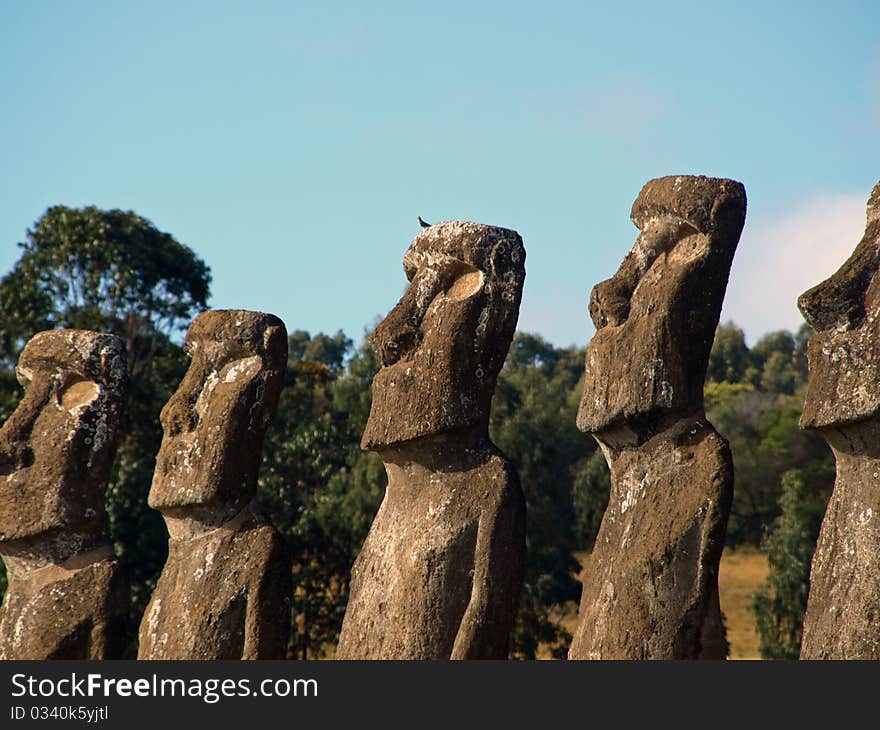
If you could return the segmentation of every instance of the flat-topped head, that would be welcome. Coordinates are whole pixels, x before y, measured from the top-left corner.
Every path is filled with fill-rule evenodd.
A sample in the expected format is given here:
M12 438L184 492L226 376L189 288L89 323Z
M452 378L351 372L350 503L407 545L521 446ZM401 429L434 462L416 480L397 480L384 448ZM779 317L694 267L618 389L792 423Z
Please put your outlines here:
M732 261L745 218L746 198L744 186L733 180L693 176L670 176L647 182L632 207L631 218L641 232L615 276L594 286L588 308L597 330L587 349L585 384L576 424L581 430L597 434L623 429L639 442L651 436L655 427L670 415L702 412L703 383Z
M373 379L371 411L362 441L362 448L376 450L439 433L487 425L490 404L497 376L507 354L516 324L525 273L525 252L521 238L515 231L470 222L452 221L427 227L414 239L402 262L410 284L399 303L368 338L383 367Z
M821 428L857 422L874 417L880 410L880 257L880 182L872 190L867 206L867 221L864 235L851 255L834 274L799 297L798 305L805 319L815 330L808 343L809 378L803 413L799 422L803 428Z
M119 337L90 331L64 329L39 332L24 347L17 366L17 376L26 393L15 411L0 430L0 544L61 532L97 535L105 534L104 493L116 450L120 420L128 382L125 346Z
M274 315L241 310L212 310L199 315L189 328L184 347L192 362L178 389L160 413L164 435L148 500L150 506L164 511L197 506L219 511L236 510L253 498L265 431L276 410L287 359L287 334L283 322Z

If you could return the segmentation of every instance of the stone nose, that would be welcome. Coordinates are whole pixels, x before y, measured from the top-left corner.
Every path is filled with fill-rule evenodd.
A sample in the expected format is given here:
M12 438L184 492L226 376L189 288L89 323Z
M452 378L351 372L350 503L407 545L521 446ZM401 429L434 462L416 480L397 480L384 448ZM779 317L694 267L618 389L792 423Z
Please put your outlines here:
M817 331L859 326L865 319L867 306L866 301L873 279L880 266L880 184L877 185L868 204L867 225L862 239L847 261L829 278L805 292L798 299L798 306L808 323Z
M421 325L428 308L435 297L443 289L443 279L438 271L426 269L416 274L399 302L376 328L368 339L383 368L392 365L399 361L410 359L421 343L422 339Z
M597 330L607 326L619 326L629 317L631 291L615 278L611 278L596 285L592 288L589 304L589 314Z
M413 307L409 307L405 297L375 329L368 339L382 367L388 367L401 360L408 359L417 348L420 340L419 325L422 319L417 316Z
M866 314L865 297L872 278L877 269L877 260L857 261L855 255L840 268L833 276L805 292L798 299L798 307L809 325L816 331L830 330L841 327L856 327L864 320Z
M833 301L826 292L824 283L805 292L798 297L797 304L807 323L816 331L820 331L834 328L837 324L853 319L850 310L855 309L851 301L844 307L841 301Z
M197 422L194 406L195 402L186 395L178 392L166 403L162 410L160 419L166 436L176 436L194 430Z
M37 419L50 400L51 390L49 383L34 382L28 387L21 402L13 413L0 429L0 474L9 474L32 465L34 460L34 455L30 444L33 427Z
M34 462L34 455L28 438L8 438L7 434L4 433L0 435L0 475L8 475L25 468L32 466Z
M198 423L198 415L195 409L195 405L207 378L209 369L193 361L177 390L168 401L163 408L160 415L160 421L166 436L174 436L194 431Z

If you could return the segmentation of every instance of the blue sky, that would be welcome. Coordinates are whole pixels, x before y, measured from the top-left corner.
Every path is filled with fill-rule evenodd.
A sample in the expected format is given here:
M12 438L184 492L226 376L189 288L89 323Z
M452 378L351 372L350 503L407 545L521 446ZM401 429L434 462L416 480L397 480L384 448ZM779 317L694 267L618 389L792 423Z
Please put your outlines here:
M880 172L880 4L873 2L390 3L220 2L0 2L0 272L12 267L27 228L53 203L133 209L195 250L213 268L212 307L266 310L282 316L289 329L344 330L356 339L397 301L405 282L400 262L422 216L428 220L467 219L518 229L528 251L526 287L519 328L541 333L555 343L585 345L593 331L585 307L592 284L611 275L635 239L628 209L646 179L668 174L704 174L736 178L747 186L749 212L723 314L743 324L752 342L765 331L799 324L793 297L832 272L854 247L864 228L864 203Z

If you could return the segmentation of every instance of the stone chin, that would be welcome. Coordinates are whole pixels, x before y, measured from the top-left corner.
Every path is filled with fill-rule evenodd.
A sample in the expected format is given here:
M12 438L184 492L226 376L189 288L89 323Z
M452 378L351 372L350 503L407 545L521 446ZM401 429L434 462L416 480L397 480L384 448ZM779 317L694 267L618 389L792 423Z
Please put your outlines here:
M373 397L371 410L361 443L361 449L377 451L425 438L471 427L480 421L482 412L476 392L466 392L451 373L444 376L423 366L419 367L410 362L401 362L381 369L374 378L372 386Z
M585 384L575 424L581 431L596 434L610 430L629 429L636 432L644 422L656 421L664 413L697 411L702 406L699 396L675 367L679 353L672 343L657 341L656 331L666 331L647 321L630 320L622 326L598 331L591 342L586 357ZM623 370L619 363L626 363Z
M104 454L89 450L68 450L69 443L59 445L56 441L48 444L35 443L33 464L0 478L0 543L26 540L64 530L82 533L101 533L104 528L103 490L109 465ZM91 433L66 423L46 422L45 416L36 422L35 430L60 434L76 433L78 442ZM95 465L90 464L93 459L100 462Z
M255 495L257 461L238 458L242 443L248 448L244 437L225 438L207 427L198 431L165 438L158 457L148 501L149 507L164 511L182 509L206 516L226 512L250 501Z
M656 426L676 414L683 416L702 412L702 385L705 369L699 370L694 361L708 351L705 343L699 347L694 346L700 336L675 321L677 313L659 312L650 317L636 316L616 327L608 326L598 330L589 344L585 360L584 388L575 424L581 431L597 435L608 432L641 434L636 440L653 435Z
M202 468L207 462L196 433L190 433L164 439L159 453L147 504L154 509L200 506L208 504L218 498L218 491L205 476Z
M44 536L49 537L63 531L85 535L101 535L104 531L105 512L102 505L96 503L96 507L92 508L77 505L76 509L66 504L63 496L57 488L54 494L45 496L43 509L39 515L26 519L17 511L4 515L0 515L0 545L31 540ZM17 482L27 483L26 475L23 480L13 480L11 487ZM26 488L30 489L34 488L34 484L26 484Z
M0 516L0 545L33 538L65 528L70 521L70 516L66 514L58 487L34 483L27 468L7 477L2 477L4 482L0 490ZM37 508L40 513L34 514L29 507L24 509L15 496L26 492L42 492L43 496Z
M808 344L809 376L803 411L799 422L801 427L807 429L822 429L843 426L875 418L880 411L880 363L874 354L879 340L876 326L848 331L820 331L813 334Z

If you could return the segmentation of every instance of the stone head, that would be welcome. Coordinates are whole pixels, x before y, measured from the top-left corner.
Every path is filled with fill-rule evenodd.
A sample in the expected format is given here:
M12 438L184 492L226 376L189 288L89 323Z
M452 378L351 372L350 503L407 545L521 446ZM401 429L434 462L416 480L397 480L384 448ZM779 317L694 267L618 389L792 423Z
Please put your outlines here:
M621 430L639 441L650 436L653 428L668 416L703 412L703 381L734 254L745 219L746 199L744 187L736 181L698 176L670 176L647 182L632 207L631 218L640 233L615 276L594 286L588 308L597 331L588 347L585 366L585 384L577 419L579 429L596 434Z
M254 497L264 435L277 407L287 360L287 335L283 322L273 315L241 310L212 310L197 316L187 332L184 348L192 362L178 389L164 407L160 416L164 432L148 502L150 506L166 512L175 510L218 513L241 508Z
M15 372L26 393L16 409L0 430L0 544L59 534L100 536L106 529L104 494L115 454L119 433L119 425L128 383L126 352L122 340L116 336L81 330L52 330L38 333L25 345Z
M521 238L515 231L468 222L455 221L436 224L419 233L404 256L403 265L409 284L401 300L368 338L382 365L372 384L372 407L361 445L366 449L378 450L428 436L488 425L489 410L497 376L506 356L515 329L525 273L525 252Z
M809 378L803 413L800 421L801 427L819 429L872 419L880 410L880 275L880 182L873 189L867 205L867 223L864 236L847 261L831 277L799 296L798 306L810 326L815 330L808 343Z

